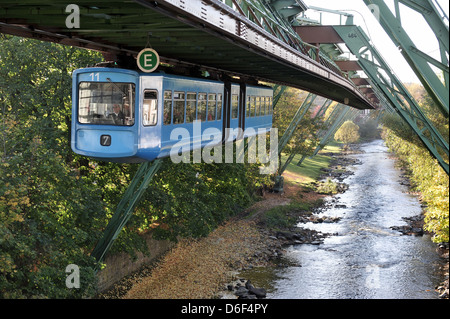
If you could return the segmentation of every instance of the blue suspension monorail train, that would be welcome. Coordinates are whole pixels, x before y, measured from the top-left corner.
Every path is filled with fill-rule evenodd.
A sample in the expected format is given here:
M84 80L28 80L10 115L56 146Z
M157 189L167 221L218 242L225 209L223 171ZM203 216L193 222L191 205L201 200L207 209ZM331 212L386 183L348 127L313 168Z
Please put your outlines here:
M73 74L73 96L71 146L75 153L105 161L134 163L152 160L169 156L171 148L177 143L185 143L189 150L207 145L211 146L213 140L222 143L232 140L237 136L226 136L226 128L236 129L241 128L245 133L238 138L246 137L271 130L272 116L273 89L269 87L234 83L158 73L142 73L124 69L95 67L76 70ZM182 128L190 134L184 138L172 133L178 128Z

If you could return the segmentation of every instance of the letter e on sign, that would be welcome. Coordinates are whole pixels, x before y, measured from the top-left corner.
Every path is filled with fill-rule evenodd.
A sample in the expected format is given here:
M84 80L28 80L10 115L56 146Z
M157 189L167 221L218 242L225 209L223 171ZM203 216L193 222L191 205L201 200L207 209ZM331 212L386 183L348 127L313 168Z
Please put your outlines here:
M158 53L153 49L147 48L140 51L137 57L137 64L140 70L147 73L153 72L159 66L160 60Z

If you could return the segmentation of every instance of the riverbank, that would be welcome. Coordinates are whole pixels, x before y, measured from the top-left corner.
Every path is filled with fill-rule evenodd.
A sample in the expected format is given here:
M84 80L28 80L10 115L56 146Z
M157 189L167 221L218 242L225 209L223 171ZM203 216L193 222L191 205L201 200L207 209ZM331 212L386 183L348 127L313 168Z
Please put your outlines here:
M150 299L192 299L218 298L231 282L237 280L235 273L249 268L266 266L270 264L283 254L284 247L290 244L303 242L316 243L320 242L322 236L308 230L291 232L288 228L273 225L271 212L276 212L280 208L286 207L286 220L294 220L303 216L307 217L311 216L311 208L318 203L323 196L299 186L286 184L285 194L268 193L264 194L263 199L213 231L208 237L197 239L183 239L172 249L151 269L145 268L140 272L123 280L113 289L98 297L103 298ZM301 207L297 201L298 197L303 198ZM245 287L245 281L241 285Z
M151 266L146 266L134 274L126 277L108 291L97 296L99 298L166 298L170 299L185 298L217 298L226 287L228 283L236 279L233 274L249 268L268 265L278 258L283 252L284 247L290 244L303 242L312 243L320 243L324 235L307 230L301 231L293 227L297 220L301 218L311 218L312 208L322 203L321 199L327 194L320 194L314 190L315 185L306 185L298 183L300 176L294 174L287 177L283 194L264 192L262 199L212 232L208 237L197 239L183 239L173 248L157 263Z
M435 287L435 290L438 294L440 299L449 299L449 243L440 243L436 245L436 251L442 260L441 272L445 280ZM433 235L424 229L425 223L425 210L423 210L422 214L408 218L404 218L406 225L390 227L392 229L398 231L404 235L413 236L423 236L424 234ZM426 203L423 203L420 194L412 192L413 185L411 185L410 176L411 173L407 171L403 163L396 157L393 154L392 157L396 162L399 170L402 171L400 183L410 189L411 194L418 195L423 209L427 207Z
M176 299L205 298L264 298L265 292L261 287L256 287L245 278L241 278L238 274L244 270L276 264L279 258L290 245L304 243L320 245L327 235L312 230L295 227L298 221L317 223L331 223L338 222L339 218L318 217L312 213L314 207L321 205L323 198L328 195L317 192L321 185L317 182L306 184L297 183L299 177L290 172L285 178L284 194L265 193L260 201L215 230L207 237L195 240L182 240L154 267L145 269L119 283L119 288L99 297L110 298ZM344 168L348 165L358 165L356 161L350 161L344 155L328 154L333 158L328 169L323 170L323 178L329 177L341 181L351 173ZM344 191L346 186L340 183L338 189ZM444 284L439 287L445 295L445 288Z
M300 261L301 260L293 257L293 255L297 256L299 251L305 251L307 255L309 252L316 251L323 255L333 254L334 247L329 245L327 248L312 248L315 246L307 245L308 248L299 248L302 242L297 240L298 232L302 233L304 230L298 228L293 230L277 232L277 237L285 242L287 246L283 245L283 248L293 244L293 248L288 248L286 256L289 256L283 258L282 264L275 267L258 270L259 269L240 272L238 278L227 286L229 291L224 292L225 298L232 296L242 298L241 294L245 291L243 285L249 278L254 285L253 280L263 286L268 288L271 299L274 294L272 283L273 279L267 278L277 278L278 274L284 274L289 273L289 278L295 282L299 278L307 281L308 275L304 270L298 278L292 274L300 273L300 269L306 269L310 263L309 257ZM444 282L435 286L431 284L431 290L426 290L428 293L421 294L409 293L404 294L400 287L404 287L408 286L408 280L406 279L393 286L391 291L397 291L395 295L388 293L389 298L402 298L402 296L416 296L412 298L441 298L448 299L448 243L436 245L432 248L433 244L429 242L424 246L429 246L429 260L433 260L436 262L428 264L428 267L435 268L436 277L437 276L446 278ZM394 237L414 237L426 235L425 241L430 240L430 234L423 230L423 219L424 217L423 212L419 215L402 218L406 225L389 227L399 232L397 235L393 234ZM299 227L303 223L332 223L339 222L339 217L331 217L324 215L317 216L313 215L303 215L298 217ZM330 177L341 182L352 173L345 170L342 166L348 159L338 161L338 165L334 165L332 170L324 170L327 172L323 177ZM290 291L297 292L299 288L289 280L277 280L277 289L283 292L274 298L284 298L291 295ZM334 209L345 209L350 208L350 205L344 205L334 197L327 201L328 205ZM408 260L408 258L403 258L398 261L393 260L388 262L381 257L381 266L377 266L377 271L386 265L392 265L397 263L401 264L403 260ZM418 242L418 249L417 253L421 254L420 247L421 239L413 240L415 239L397 240L401 243L405 243ZM404 173L398 184L406 186L411 186ZM368 284L367 279L371 277L366 275L371 273L372 268L365 268L366 272L365 274L363 269L363 276L366 280L363 284ZM376 234L377 228L372 229L367 228L366 224L363 224L364 227L360 229L363 233L366 231L374 231ZM417 287L420 287L420 276L412 276L410 279L414 281L418 279L418 283ZM315 210L317 214L328 209L322 205L320 208ZM347 162L346 165L357 165L362 164L361 162ZM439 272L436 268L438 265L442 265L442 273L438 275ZM392 281L396 282L397 275L393 272ZM324 225L326 229L335 229L334 226ZM321 240L315 240L313 244L320 245ZM322 241L328 234L320 234ZM361 251L355 250L353 251L357 256ZM435 257L431 257L433 254L433 250L437 250L438 255L435 251ZM358 269L358 266L351 266L350 269ZM423 282L426 283L429 277L425 277ZM358 149L351 152L354 154L358 153ZM414 261L417 258L422 258L422 256L410 259ZM437 257L439 254L442 259L439 261ZM413 269L419 265L411 265ZM403 191L405 193L411 193L411 191ZM286 262L294 264L291 265L285 264ZM293 293L292 296L297 296L297 293ZM434 286L436 294L432 291ZM249 296L244 294L243 297L246 298ZM422 260L428 260L424 256ZM323 284L328 280L322 280ZM321 227L316 229L325 229ZM338 234L329 234L333 236ZM368 236L367 232L364 236ZM374 253L378 254L378 250ZM404 265L408 265L407 261ZM345 281L345 277L341 280ZM362 253L363 258L365 253ZM355 286L355 293L357 288ZM369 295L374 292L373 290ZM401 245L397 247L403 247ZM382 293L378 295L384 295Z

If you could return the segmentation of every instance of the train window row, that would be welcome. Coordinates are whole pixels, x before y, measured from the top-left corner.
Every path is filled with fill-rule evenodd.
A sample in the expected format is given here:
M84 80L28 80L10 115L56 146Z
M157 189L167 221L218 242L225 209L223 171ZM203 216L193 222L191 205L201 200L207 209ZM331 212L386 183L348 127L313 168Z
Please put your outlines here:
M247 99L246 113L246 117L262 116L269 115L273 113L273 107L272 102L273 98L269 96L248 96Z
M222 94L189 92L175 91L166 90L164 93L163 116L163 121L164 125L175 124L192 123L194 120L209 121L221 120L222 114Z

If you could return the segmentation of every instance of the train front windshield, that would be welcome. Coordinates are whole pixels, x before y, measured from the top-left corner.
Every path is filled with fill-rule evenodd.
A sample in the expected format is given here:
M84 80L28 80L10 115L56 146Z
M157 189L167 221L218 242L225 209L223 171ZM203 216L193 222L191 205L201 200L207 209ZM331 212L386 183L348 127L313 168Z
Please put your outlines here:
M134 107L135 87L134 83L118 83L110 81L108 82L81 82L79 85L78 120L82 124L116 125L127 126L132 126L135 121Z

